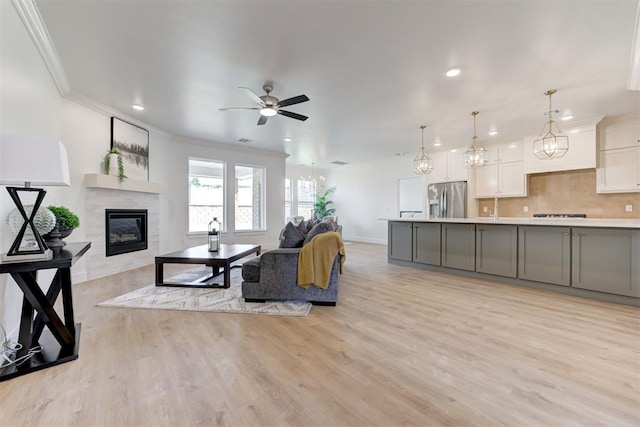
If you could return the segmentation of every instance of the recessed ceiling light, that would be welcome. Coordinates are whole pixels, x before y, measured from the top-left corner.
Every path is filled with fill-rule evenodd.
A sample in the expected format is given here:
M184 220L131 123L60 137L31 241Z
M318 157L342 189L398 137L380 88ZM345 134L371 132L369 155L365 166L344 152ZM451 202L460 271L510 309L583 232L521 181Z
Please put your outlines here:
M453 153L455 153L459 150L455 149L452 149L451 152Z
M462 71L458 68L452 68L446 72L446 76L449 77L454 77L458 76L461 72Z
M291 142L292 140L293 139L289 137L285 137L284 140L286 142Z
M567 114L569 115L565 115L561 117L561 120L566 121L573 119L573 115Z
M145 107L139 104L133 104L132 107L135 110L139 111L143 111L145 108Z
M491 130L487 133L491 136L494 136L498 134L498 131L496 130Z
M441 146L441 142L436 142L435 141L434 146L438 147Z

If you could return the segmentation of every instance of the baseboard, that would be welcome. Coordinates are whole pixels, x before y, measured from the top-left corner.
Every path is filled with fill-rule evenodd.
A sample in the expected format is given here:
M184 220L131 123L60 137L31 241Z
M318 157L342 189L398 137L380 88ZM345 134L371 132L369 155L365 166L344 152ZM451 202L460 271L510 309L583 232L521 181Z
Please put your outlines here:
M387 243L387 239L370 238L370 237L359 236L345 235L347 234L343 235L343 240L346 241L353 242L368 243L386 245Z

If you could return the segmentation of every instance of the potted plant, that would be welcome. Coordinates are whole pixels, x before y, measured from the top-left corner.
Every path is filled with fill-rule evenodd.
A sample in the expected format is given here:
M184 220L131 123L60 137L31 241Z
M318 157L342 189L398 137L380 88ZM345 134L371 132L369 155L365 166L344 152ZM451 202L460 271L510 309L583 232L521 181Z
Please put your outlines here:
M332 216L335 211L334 207L333 209L328 206L334 203L326 198L335 191L335 187L331 187L323 192L322 194L316 194L316 200L314 204L314 208L315 216L316 220L320 221L324 218L328 216Z
M119 182L123 182L127 177L124 172L124 166L122 156L120 151L116 148L113 148L107 152L103 159L103 172L108 175L110 174L113 160L115 157L117 164L117 174Z
M50 205L48 208L53 213L56 218L56 225L52 231L43 236L44 239L47 245L51 249L64 246L66 243L61 239L68 237L72 232L76 228L80 225L79 217L74 213L70 211L67 207Z

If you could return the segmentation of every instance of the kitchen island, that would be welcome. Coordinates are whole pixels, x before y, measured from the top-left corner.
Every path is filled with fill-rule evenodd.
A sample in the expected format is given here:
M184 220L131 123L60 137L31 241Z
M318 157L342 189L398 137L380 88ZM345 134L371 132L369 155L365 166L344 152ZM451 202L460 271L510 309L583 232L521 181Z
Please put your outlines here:
M481 278L614 302L640 306L640 219L530 218L522 217L497 219L482 217L478 218L427 219L417 218L388 218L388 261L392 263Z

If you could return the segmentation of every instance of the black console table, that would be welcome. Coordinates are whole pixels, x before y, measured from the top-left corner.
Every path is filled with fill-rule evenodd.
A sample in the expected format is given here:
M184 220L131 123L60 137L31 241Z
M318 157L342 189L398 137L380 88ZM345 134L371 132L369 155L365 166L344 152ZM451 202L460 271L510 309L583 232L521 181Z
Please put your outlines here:
M0 381L6 380L73 360L78 358L80 335L80 324L74 322L70 267L92 246L89 241L79 243L69 243L54 254L51 260L8 263L0 263L0 273L10 274L24 294L19 332L19 342L23 347L17 352L16 359L26 355L32 347L41 345L43 350L18 366L12 365L0 370ZM45 295L37 281L37 271L48 269L57 270ZM64 323L53 306L60 292L62 295ZM37 314L34 319L34 310Z

